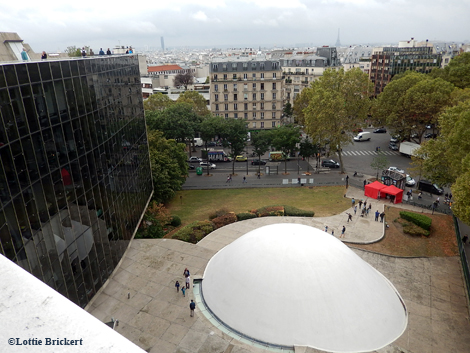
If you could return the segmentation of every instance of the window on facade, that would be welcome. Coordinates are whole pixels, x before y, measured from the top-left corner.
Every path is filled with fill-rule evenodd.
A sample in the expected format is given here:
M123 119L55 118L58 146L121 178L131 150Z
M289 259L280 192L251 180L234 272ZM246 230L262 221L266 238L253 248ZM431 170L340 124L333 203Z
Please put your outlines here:
M254 112L252 113L253 119L256 119L256 112Z
M218 86L216 83L214 86L214 90L217 91L218 91Z
M253 90L256 90L256 83L253 83L252 86Z
M229 114L227 112L224 116L225 118L229 118Z
M216 74L214 74L213 79L216 81L218 79L218 75Z
M260 83L260 89L263 90L264 90L264 83Z
M243 69L247 69L248 65L247 63L243 63Z
M275 90L276 88L276 83L274 83L276 82L272 83L272 89Z
M219 106L217 103L215 106L215 110L218 111L219 110Z
M256 70L256 64L254 61L252 64L252 70Z
M272 112L272 118L275 119L276 117L276 112Z
M248 110L248 103L244 103L244 110Z
M232 63L232 69L235 70L237 69L237 63Z
M224 110L227 111L228 109L228 104L224 104Z
M275 110L276 108L276 104L274 103L272 103L272 109Z
M233 86L233 90L236 91L237 91L237 84L234 84Z
M224 94L224 100L227 101L228 99L228 94Z
M261 75L261 79L264 79L264 73L259 74Z
M214 97L215 101L218 101L218 94L215 94Z
M261 122L260 124L260 128L264 128L264 122Z
M244 91L248 90L247 89L247 84L244 84Z
M237 79L237 74L233 74L233 78L232 76L233 80L235 80Z
M260 70L264 70L265 68L265 63L260 63Z
M244 93L244 100L247 100L248 98L248 94L246 93Z
M225 71L227 70L227 65L225 64L224 63L222 67L224 72Z
M252 76L253 79L256 79L256 73L253 73Z
M224 91L228 90L228 85L226 84L224 84Z
M264 119L264 112L261 112L260 114L260 118L263 119Z
M243 76L244 80L248 79L247 78L247 76L246 72Z
M256 93L253 93L252 96L253 100L256 100Z
M248 119L248 113L244 113L244 119Z
M274 120L272 123L272 127L276 127L276 123Z
M238 110L238 104L235 103L234 106L234 110Z
M274 69L278 68L278 63L277 62L273 62L272 64L272 68Z
M234 118L237 119L238 119L238 113L234 113Z
M168 79L168 75L164 75L164 79Z
M277 99L276 98L276 93L272 93L273 100Z
M263 110L264 110L264 102L261 102L260 105L260 109Z
M227 80L227 74L224 74L223 76L224 80Z
M256 128L256 122L253 122L252 125L253 128Z
M256 110L257 103L253 103L252 106L253 110Z
M238 95L236 94L234 94L234 100L237 101Z
M276 74L275 71L272 75L273 78L276 78Z
M218 69L218 64L214 64L213 67L213 71L217 71Z

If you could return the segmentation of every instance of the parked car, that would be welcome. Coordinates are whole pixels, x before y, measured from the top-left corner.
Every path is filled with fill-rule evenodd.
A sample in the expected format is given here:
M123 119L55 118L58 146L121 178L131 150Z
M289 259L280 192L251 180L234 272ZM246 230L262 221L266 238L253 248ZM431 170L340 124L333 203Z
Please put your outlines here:
M218 144L214 141L209 141L207 144L208 147L216 147L217 145Z
M235 160L238 162L242 162L247 161L247 157L241 155L237 155L239 156L236 156Z
M394 171L400 173L405 173L405 171L393 166L392 166L387 169L390 171Z
M406 180L405 185L411 187L415 186L416 182L415 181L411 176L407 174L406 176Z
M216 165L210 162L203 161L205 162L200 162L200 166L203 167L207 168L208 166L211 169L216 169Z
M192 156L192 157L189 158L188 162L191 163L198 163L202 162L202 159L201 158Z
M399 148L397 144L393 142L390 142L389 144L389 148L392 150L397 151Z
M388 131L384 128L379 128L377 129L376 129L372 132L377 133L385 133Z
M256 160L252 160L251 163L253 165L266 165L267 162L263 160L255 159Z
M418 184L418 189L422 191L428 192L434 194L440 195L444 192L443 191L440 187L433 183L429 181L425 180L420 180Z
M188 169L192 170L196 168L195 167L193 164L188 164Z
M339 168L340 166L341 165L337 162L333 160L323 160L321 164L322 167L335 168Z
M396 136L391 136L390 142L397 143L398 141L398 137Z

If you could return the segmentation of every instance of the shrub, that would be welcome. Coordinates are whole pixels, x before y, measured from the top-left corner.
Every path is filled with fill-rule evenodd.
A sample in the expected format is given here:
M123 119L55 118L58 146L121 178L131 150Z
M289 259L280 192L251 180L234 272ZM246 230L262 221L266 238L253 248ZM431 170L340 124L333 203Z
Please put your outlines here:
M282 206L266 206L268 207L263 207L257 210L256 212L259 217L274 216L284 216L284 207Z
M431 227L432 219L429 217L424 215L406 211L401 211L400 213L400 217L406 220L411 222L425 230L429 231Z
M192 243L196 243L202 239L208 234L214 230L214 225L211 221L205 220L207 221L200 221L194 222L182 228L172 235L172 239L176 239Z
M222 208L222 209L217 210L212 213L209 215L209 219L211 220L218 217L222 216L229 213L229 212L226 208Z
M175 215L175 216L172 217L170 225L173 227L179 227L181 225L181 221L180 217L179 217Z
M403 232L410 235L415 236L419 236L423 235L424 236L429 237L430 233L431 232L415 225L408 225L403 227Z
M137 239L152 239L161 238L163 237L165 233L163 229L163 228L159 222L155 222L155 223L148 225L145 226L147 227L141 227L134 237Z
M229 224L233 223L237 221L237 216L233 213L228 213L226 214L212 219L212 221L215 227L215 229L217 229Z
M286 216L305 217L313 217L315 212L311 211L302 210L292 206L284 206L284 215Z
M244 212L246 213L240 213L236 215L238 221L241 221L249 219L256 218L258 217L257 214L249 212Z

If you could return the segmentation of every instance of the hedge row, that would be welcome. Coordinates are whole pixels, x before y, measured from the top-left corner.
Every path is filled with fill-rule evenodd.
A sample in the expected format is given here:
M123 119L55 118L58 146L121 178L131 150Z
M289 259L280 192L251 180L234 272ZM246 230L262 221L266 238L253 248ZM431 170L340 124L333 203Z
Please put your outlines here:
M425 230L430 231L432 220L430 217L424 215L406 211L401 211L400 213L400 217L406 220L411 222Z
M215 228L214 223L208 220L204 221L197 221L185 226L172 235L172 239L176 239L181 240L187 242L196 243L204 238L208 234L212 232Z

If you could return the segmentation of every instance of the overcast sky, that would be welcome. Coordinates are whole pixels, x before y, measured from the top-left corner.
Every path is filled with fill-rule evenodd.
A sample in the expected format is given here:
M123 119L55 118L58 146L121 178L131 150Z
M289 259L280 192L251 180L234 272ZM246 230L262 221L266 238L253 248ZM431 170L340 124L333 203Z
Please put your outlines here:
M185 0L121 1L83 0L72 2L61 0L23 1L0 0L0 31L17 33L35 52L48 51L63 51L69 45L81 46L88 45L96 51L101 47L111 48L118 44L140 48L148 47L160 48L160 36L164 37L166 48L181 46L201 46L205 47L228 46L238 47L251 46L293 46L300 43L310 43L314 45L334 45L340 28L340 40L343 45L360 44L393 43L413 37L417 40L440 40L460 42L470 39L470 0L268 0Z

